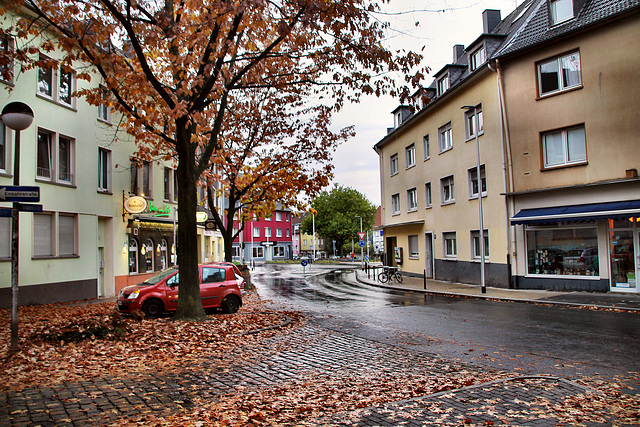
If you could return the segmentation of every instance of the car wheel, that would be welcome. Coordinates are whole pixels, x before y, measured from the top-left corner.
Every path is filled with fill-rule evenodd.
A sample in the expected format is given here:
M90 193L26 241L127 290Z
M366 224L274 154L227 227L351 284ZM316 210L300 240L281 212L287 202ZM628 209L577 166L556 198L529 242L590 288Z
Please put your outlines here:
M239 298L233 295L229 295L222 300L221 306L222 312L226 314L231 314L235 313L240 309L240 303Z
M152 319L158 318L162 314L164 309L161 301L153 299L155 300L150 300L145 302L142 307L142 310L146 317Z

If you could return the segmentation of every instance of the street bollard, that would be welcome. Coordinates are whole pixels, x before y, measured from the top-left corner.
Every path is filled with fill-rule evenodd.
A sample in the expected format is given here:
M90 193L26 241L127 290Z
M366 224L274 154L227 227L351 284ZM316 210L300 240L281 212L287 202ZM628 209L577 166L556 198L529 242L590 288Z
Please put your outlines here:
M423 276L424 286L424 290L428 289L427 288L427 281L426 274L426 270L427 269L423 270Z

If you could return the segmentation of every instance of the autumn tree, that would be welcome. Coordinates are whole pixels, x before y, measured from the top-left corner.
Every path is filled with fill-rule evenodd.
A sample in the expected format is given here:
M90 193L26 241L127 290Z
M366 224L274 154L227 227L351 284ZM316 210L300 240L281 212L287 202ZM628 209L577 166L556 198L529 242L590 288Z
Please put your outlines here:
M358 100L361 94L383 94L407 96L412 89L405 84L398 86L393 78L398 74L406 76L406 82L417 83L422 74L411 74L421 57L410 52L392 52L382 46L386 26L373 16L379 7L377 0L152 0L7 0L3 5L3 16L10 7L23 17L6 24L3 33L15 39L12 54L23 69L37 67L42 60L48 61L46 66L77 67L77 78L91 79L94 69L108 93L99 88L83 90L76 93L96 105L107 102L124 117L121 128L136 138L138 158L150 160L160 157L177 159L178 190L180 197L177 253L181 271L178 309L175 319L196 319L205 317L198 287L197 247L188 243L196 239L197 184L201 174L211 166L210 160L224 151L222 136L230 109L246 90L268 88L284 92L301 93L326 101L329 108L338 110L345 102ZM55 60L43 55L55 49L64 52L63 59ZM45 34L52 34L40 46L32 45Z
M311 207L315 213L315 218L308 214L302 223L302 233L312 234L313 221L315 221L315 233L329 240L335 240L336 246L344 257L344 245L353 238L357 238L357 234L360 230L360 218L361 216L363 231L372 230L375 221L376 207L361 193L354 189L335 184L330 191L324 191L312 200Z
M224 210L212 209L213 218L224 239L225 259L232 262L232 243L250 220L267 216L272 213L278 203L287 207L301 207L300 193L312 197L328 184L332 176L331 154L339 143L353 135L353 126L337 132L331 131L331 108L316 103L310 104L304 93L283 92L273 88L246 90L233 100L220 135L220 147L212 156L210 168L206 170L201 180L208 190L208 206L215 206L214 197L222 196L226 199ZM238 227L234 229L234 218L238 219Z

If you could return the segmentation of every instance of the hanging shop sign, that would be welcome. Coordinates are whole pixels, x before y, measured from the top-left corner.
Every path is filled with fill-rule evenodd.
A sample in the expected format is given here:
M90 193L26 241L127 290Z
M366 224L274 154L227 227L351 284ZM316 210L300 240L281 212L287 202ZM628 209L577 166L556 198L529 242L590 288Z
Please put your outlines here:
M136 214L144 212L147 208L147 203L146 199L140 196L133 196L128 198L124 202L124 208L127 212L132 214Z
M208 218L208 216L207 212L200 211L202 212L196 212L196 218L197 222L205 222Z

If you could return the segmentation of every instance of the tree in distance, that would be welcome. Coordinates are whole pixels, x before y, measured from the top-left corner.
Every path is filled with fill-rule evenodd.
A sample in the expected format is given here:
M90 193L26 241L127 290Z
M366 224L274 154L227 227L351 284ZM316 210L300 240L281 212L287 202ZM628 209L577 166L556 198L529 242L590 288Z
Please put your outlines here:
M335 240L337 248L344 257L344 245L354 239L358 239L357 233L360 232L360 216L362 220L362 231L372 230L375 222L376 208L363 194L354 189L335 184L330 191L324 191L312 200L311 207L315 213L315 218L308 214L302 222L302 232L306 234L312 234L314 220L316 234L331 241Z

